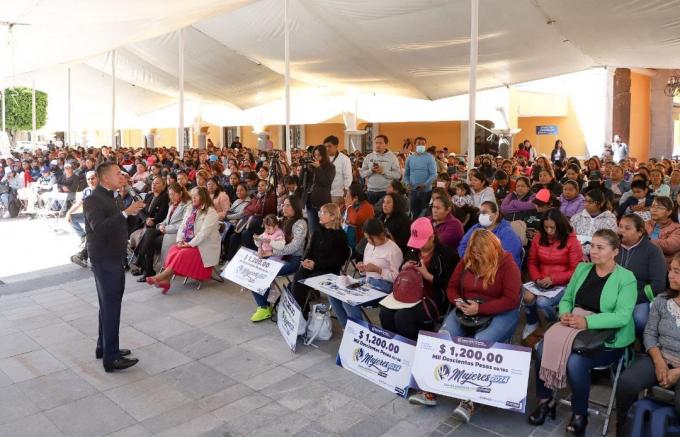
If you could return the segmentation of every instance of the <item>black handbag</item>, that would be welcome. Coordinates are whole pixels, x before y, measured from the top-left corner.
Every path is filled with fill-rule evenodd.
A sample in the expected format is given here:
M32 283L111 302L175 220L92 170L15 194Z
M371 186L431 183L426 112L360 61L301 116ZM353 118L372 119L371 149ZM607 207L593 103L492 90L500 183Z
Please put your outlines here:
M455 314L460 326L467 332L475 333L488 327L492 320L492 316L476 315L467 315L457 308L455 308ZM479 304L485 303L482 299L465 299L463 295L463 278L465 270L462 271L460 279L460 290L461 298L466 301L473 301Z
M616 329L587 329L579 332L574 339L572 346L572 352L573 352L583 355L588 355L603 350L605 342L613 341L618 330Z

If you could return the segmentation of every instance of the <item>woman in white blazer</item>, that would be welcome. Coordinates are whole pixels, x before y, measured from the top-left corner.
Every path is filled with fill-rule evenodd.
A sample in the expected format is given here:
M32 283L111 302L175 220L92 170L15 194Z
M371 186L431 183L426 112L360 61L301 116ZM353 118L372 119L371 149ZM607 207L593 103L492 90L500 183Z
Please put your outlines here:
M162 266L171 246L175 244L178 230L188 209L191 209L191 205L189 193L176 182L168 187L169 205L168 213L163 221L157 224L155 228L148 228L138 247L138 256L137 263L141 269L141 278L136 282L145 282L147 276L154 276L156 271L154 259L156 254L160 252L160 263Z
M188 277L202 281L210 279L213 267L218 264L220 252L219 219L207 189L203 187L196 187L191 192L192 207L187 209L176 236L176 244L170 248L164 264L164 269L162 273L146 279L148 285L155 285L163 290L163 294L166 294L170 287L170 278L174 275L178 275Z

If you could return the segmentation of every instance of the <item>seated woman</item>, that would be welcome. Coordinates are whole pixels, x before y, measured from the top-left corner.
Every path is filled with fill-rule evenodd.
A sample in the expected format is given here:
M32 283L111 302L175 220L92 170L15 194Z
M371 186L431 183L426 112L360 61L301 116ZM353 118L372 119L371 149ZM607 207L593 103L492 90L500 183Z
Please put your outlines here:
M537 193L541 189L545 188L550 190L555 197L559 197L562 193L563 187L555 179L552 169L549 165L540 168L538 175L538 180L532 187L532 192Z
M521 242L518 236L507 221L502 217L495 202L486 201L481 205L478 219L479 223L471 227L464 235L458 247L458 253L462 258L466 252L470 239L476 230L483 229L490 231L499 238L504 250L510 253L518 267L521 266L522 248Z
M229 198L217 181L217 177L212 177L207 180L206 187L211 197L216 211L218 215L219 221L224 221L227 213L228 213L231 203Z
M475 207L480 208L481 204L487 201L495 203L496 199L493 188L489 187L489 182L484 174L478 169L473 169L468 172L468 178L474 205Z
M277 275L281 276L286 276L295 272L299 269L307 238L308 229L306 220L303 218L302 203L299 197L292 195L287 198L283 203L283 219L282 227L285 237L286 244L281 249L273 248L272 255L281 259L285 263ZM272 314L272 309L268 300L269 294L269 289L264 294L252 293L254 299L257 304L257 308L255 312L251 317L251 322L259 322L271 318Z
M441 330L452 336L462 336L490 342L505 342L509 341L518 324L519 318L520 291L521 283L520 271L511 254L504 250L498 237L487 229L478 229L473 232L463 256L450 278L447 290L448 301L458 309L449 313L445 320ZM466 330L459 321L459 313L469 316L491 316L490 323L475 330ZM474 404L469 400L463 400L453 413L462 420L468 422L474 412Z
M176 242L176 235L185 215L191 204L191 198L188 192L182 188L179 184L176 183L169 186L167 191L170 201L168 213L164 220L155 227L147 229L138 246L138 254L137 263L141 269L141 276L136 282L145 282L147 276L154 276L156 273L154 269L154 257L157 252L161 252L161 262L164 263L167 253L172 245Z
M364 225L364 234L367 240L363 261L357 264L357 268L360 272L365 274L367 284L373 288L387 293L391 292L393 283L397 276L403 260L403 253L394 241L387 237L386 230L380 221L376 219L370 219ZM330 302L341 326L345 327L348 317L363 319L360 306L352 306L333 297L329 297Z
M585 193L585 209L572 217L570 222L576 234L580 239L582 244L591 239L595 232L601 229L608 229L616 232L617 226L616 216L610 211L610 203L602 192L598 189L594 189ZM587 245L584 249L584 253L589 252Z
M226 256L226 260L231 260L241 246L255 250L256 248L253 239L254 234L261 231L261 221L264 216L276 213L276 197L274 192L267 193L267 182L261 179L257 184L257 191L255 195L246 206L243 211L243 215L236 227L234 232L229 238L229 243Z
M653 169L649 171L650 190L654 196L661 197L661 196L666 197L670 196L671 194L670 186L666 184L663 173L658 169Z
M615 258L619 251L620 241L615 232L609 229L601 229L592 234L591 263L581 263L576 269L559 304L560 323L553 325L545 334L543 341L537 345L536 386L538 405L528 419L531 424L538 426L543 424L547 416L555 417L556 407L553 390L564 388L568 380L572 395L572 416L566 431L583 436L587 425L588 401L591 383L590 372L593 368L614 363L621 357L624 351L635 339L635 330L632 315L637 295L635 278L632 272L616 264ZM617 329L614 340L603 344L603 348L594 354L580 354L572 351L572 344L577 330Z
M173 275L183 276L202 281L210 279L213 267L218 264L220 251L219 222L208 191L202 187L192 188L191 195L192 207L186 212L177 234L177 244L170 249L164 264L163 272L154 276L147 276L146 281L149 285L155 285L163 290L163 294L167 293L170 287L170 280Z
M448 306L448 300L446 296L446 290L452 273L459 260L458 255L453 251L439 242L431 222L426 218L418 218L411 226L411 237L408 242L408 247L414 250L408 252L407 262L403 266L416 266L423 277L424 292L426 299L416 304L400 302L393 298L385 298L380 303L380 321L383 328L416 342L420 330L434 330L439 316L445 314ZM409 403L432 406L437 404L435 394L419 391L410 394Z
M372 204L368 201L361 185L357 183L352 183L349 188L345 197L345 210L343 228L347 235L347 240L350 248L354 251L357 243L363 238L363 224L369 219L374 218L374 209Z
M619 204L617 215L620 217L624 215L634 213L640 216L644 220L650 220L651 216L650 209L654 199L650 189L646 182L642 180L634 180L631 184L631 196L627 198L625 202Z
M332 273L338 275L349 255L349 249L345 234L341 228L341 218L339 206L333 203L327 203L322 205L318 213L320 226L311 237L308 249L303 258L300 269L295 273L292 292L303 313L306 314L309 308L309 296L310 288L298 281L314 276ZM341 320L339 312L337 320ZM331 297L331 304L335 306Z
M508 194L503 200L501 207L501 211L503 215L508 221L523 220L528 212L535 212L535 206L532 201L534 196L530 189L530 183L528 178L521 176L515 182L515 188L514 192Z
M530 280L535 282L538 287L545 288L566 285L571 277L576 267L583 259L582 248L567 218L557 209L553 208L544 213L539 229L539 235L533 238L528 255L528 271ZM526 323L522 333L522 338L525 339L536 330L538 323L538 310L542 311L545 315L548 322L554 322L557 318L554 309L564 295L564 291L553 297L538 296L526 290L523 293L525 303Z
M678 218L673 214L674 210L674 206L672 200L668 197L655 197L650 210L652 219L646 222L646 230L652 242L662 249L668 267L673 257L680 249L680 224L674 221Z
M392 193L387 193L383 198L382 207L382 211L378 218L392 237L404 254L407 247L407 242L410 236L410 225L411 221L406 212L404 203L398 194Z
M657 295L664 291L666 283L666 276L667 272L665 259L662 250L650 241L642 218L636 214L630 214L621 218L618 228L618 233L621 239L621 248L616 258L618 264L633 272L637 281L637 300L633 315L636 329L638 333L643 331L647 322L651 303Z
M447 246L453 250L457 249L464 234L463 225L452 213L453 209L453 205L448 195L444 195L433 197L432 204L432 214L431 219L435 229L438 239L443 245Z
M632 365L622 373L616 393L617 431L617 436L623 436L623 430L630 406L638 399L639 393L646 389L657 385L675 392L674 403L676 411L680 413L680 331L677 327L680 323L680 254L676 254L673 258L668 275L670 289L667 293L657 296L652 303L648 321L644 330L644 346L648 355L639 356Z
M571 180L566 180L563 185L563 191L559 198L561 212L569 219L580 212L585 208L583 195L580 193L580 189L577 181Z

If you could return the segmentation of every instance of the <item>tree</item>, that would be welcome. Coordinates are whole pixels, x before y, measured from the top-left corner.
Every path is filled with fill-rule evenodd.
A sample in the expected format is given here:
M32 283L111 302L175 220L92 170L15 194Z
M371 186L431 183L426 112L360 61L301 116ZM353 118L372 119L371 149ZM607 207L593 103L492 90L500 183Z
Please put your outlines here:
M5 88L6 120L6 126L10 133L10 135L14 140L17 131L28 131L32 130L32 89L23 87ZM36 130L41 128L46 124L48 98L47 93L36 90Z

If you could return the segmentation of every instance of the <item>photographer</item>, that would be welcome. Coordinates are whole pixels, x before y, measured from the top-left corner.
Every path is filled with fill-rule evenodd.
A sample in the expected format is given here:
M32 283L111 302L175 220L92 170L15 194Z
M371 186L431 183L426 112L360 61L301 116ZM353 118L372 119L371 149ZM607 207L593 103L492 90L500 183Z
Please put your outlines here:
M331 188L336 172L334 165L330 161L327 149L325 145L319 145L314 149L313 158L307 165L308 174L306 179L307 185L305 186L308 194L306 200L307 217L309 224L310 234L313 235L315 231L319 229L319 212L322 205L331 202Z

